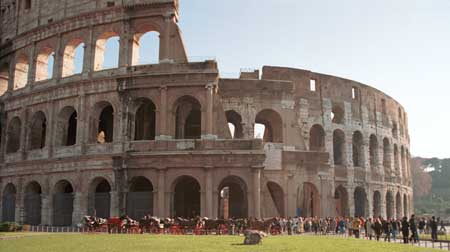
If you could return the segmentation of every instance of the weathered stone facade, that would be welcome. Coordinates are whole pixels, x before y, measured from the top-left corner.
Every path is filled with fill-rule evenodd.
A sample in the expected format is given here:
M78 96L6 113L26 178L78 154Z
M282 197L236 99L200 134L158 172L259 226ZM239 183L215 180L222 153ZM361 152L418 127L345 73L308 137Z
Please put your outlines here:
M213 218L223 216L222 189L228 188L228 216L310 216L363 215L402 216L412 212L412 195L407 115L401 105L385 94L371 87L345 79L298 69L265 66L260 72L243 72L239 79L221 79L216 61L193 62L188 60L178 23L178 0L97 0L63 1L41 0L1 0L0 50L1 132L0 159L0 219L36 225L75 225L83 215L94 214L104 217L127 213L136 218L148 213L164 217L201 215ZM147 32L159 32L159 64L138 64L139 40ZM120 49L117 68L103 69L106 39L119 36ZM83 48L82 72L75 73L75 48ZM256 124L265 125L263 140L254 138ZM51 77L48 70L51 56L54 60ZM234 125L233 134L228 124Z

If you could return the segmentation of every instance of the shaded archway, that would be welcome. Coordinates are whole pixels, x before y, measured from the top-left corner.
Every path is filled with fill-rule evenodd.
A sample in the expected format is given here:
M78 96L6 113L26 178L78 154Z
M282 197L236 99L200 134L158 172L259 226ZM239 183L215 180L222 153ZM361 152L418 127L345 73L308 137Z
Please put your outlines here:
M89 207L88 211L89 215L96 216L102 218L110 218L111 197L110 192L111 194L111 187L108 181L105 178L99 177L94 179L90 186L89 199Z
M311 183L305 183L298 188L297 197L297 215L304 217L309 217L320 216L320 197L319 192L315 185Z
M400 192L398 192L396 196L396 216L397 218L401 218L402 216L402 198Z
M20 148L21 138L21 128L22 126L21 121L19 117L14 117L9 123L7 131L7 136L6 153L13 153L17 152Z
M29 69L29 63L28 56L24 55L20 55L16 60L16 62L14 74L14 90L19 89L25 87L28 81Z
M354 193L355 214L355 216L362 217L367 217L367 212L368 212L366 208L368 207L368 201L366 192L364 188L360 187L356 187Z
M247 190L247 186L245 182L240 177L234 176L228 176L222 180L218 188L219 196L218 194L219 203L218 216L225 219L232 218L244 218L248 217L248 207Z
M363 167L364 165L364 161L363 152L364 154L363 147L363 137L361 132L359 131L355 131L353 134L352 140L353 158L353 166L356 167Z
M108 143L113 142L114 134L114 110L112 105L108 102L98 102L95 107L95 112L94 116L96 116L93 121L95 123L94 128L94 138L97 143Z
M179 98L175 104L175 129L176 139L200 139L202 131L201 130L201 105L198 100L193 97L189 96L184 96Z
M383 141L383 164L384 168L385 176L390 176L391 174L391 148L389 140L386 138L384 138Z
M135 135L134 140L154 140L156 133L156 111L155 113L156 108L154 104L151 100L147 99L138 99L136 102L137 109L135 115Z
M377 169L378 163L378 141L376 135L372 134L370 137L369 149L370 163L371 168L373 171Z
M16 188L13 184L9 183L10 184L7 184L3 192L2 203L2 221L5 222L14 222L15 220L16 200L16 196L17 192Z
M400 168L399 159L398 148L396 144L394 144L394 166L396 175L400 175Z
M110 31L104 33L98 37L95 46L94 69L94 71L98 71L106 69L117 68L119 61L120 44L120 39L117 33Z
M285 216L284 205L284 193L282 187L278 184L274 182L270 181L267 183L267 187L273 203L275 206L278 212L278 215L276 216Z
M151 181L144 177L136 177L131 180L128 194L127 192L126 212L129 217L133 219L140 220L146 215L153 215L153 191L154 189Z
M85 45L81 39L74 39L67 43L67 44L64 50L63 61L62 77L65 77L70 76L76 74L80 74L83 70L84 51Z
M200 185L196 179L192 177L188 176L181 176L174 182L173 211L173 217L193 218L200 215L200 206L201 200L200 189L201 189Z
M407 196L405 193L403 196L403 216L409 216L409 210Z
M36 66L35 79L36 82L45 80L53 78L54 53L55 54L52 48L50 47L43 47L39 52L37 56L36 62Z
M345 114L344 109L339 105L334 105L332 108L332 118L331 118L333 123L340 124L344 124Z
M264 132L262 138L264 142L283 143L283 126L281 116L275 111L270 109L266 109L261 111L256 115L255 120L255 129L257 124L264 125Z
M228 110L230 111L226 111L226 117L228 124L232 124L234 127L233 133L230 126L230 129L231 137L234 139L240 139L244 137L243 132L242 122L242 118L240 114L233 110Z
M74 196L74 190L70 182L66 180L61 180L55 185L53 199L53 226L72 226L72 220Z
M344 165L345 163L345 135L343 131L338 129L333 132L333 150L334 164L337 165Z
M389 218L394 218L394 204L395 206L394 198L391 191L387 191L386 196L386 217Z
M45 147L46 143L47 126L47 122L45 114L41 111L39 111L34 114L31 120L30 130L29 135L29 148L30 150L41 149Z
M42 202L42 198L41 196L42 192L41 187L37 182L33 181L28 184L25 188L24 206L25 214L25 218L24 222L25 224L34 225L40 225L41 223Z
M0 96L4 94L8 89L9 77L9 64L5 63L0 68Z
M311 151L324 151L325 147L325 132L322 126L318 124L314 124L310 130L309 142L310 150Z
M57 123L57 129L56 127L57 135L57 144L60 146L71 146L76 144L77 130L77 113L75 109L71 106L67 106L62 109L58 116Z
M346 189L341 185L335 189L334 199L335 199L336 212L336 216L340 216L344 217L345 216L349 216L348 199L348 194Z
M381 212L381 195L379 191L374 191L373 198L373 217L376 218L380 217L382 213Z
M153 64L159 64L160 36L159 32L155 31L149 26L143 26L138 28L138 30L134 35L132 51L133 51L132 61L132 65Z

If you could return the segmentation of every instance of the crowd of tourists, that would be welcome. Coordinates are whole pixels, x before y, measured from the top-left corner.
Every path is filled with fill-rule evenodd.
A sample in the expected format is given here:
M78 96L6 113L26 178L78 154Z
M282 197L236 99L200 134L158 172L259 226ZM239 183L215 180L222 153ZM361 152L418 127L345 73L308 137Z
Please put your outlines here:
M397 240L401 236L405 244L410 242L417 243L419 240L419 234L430 234L433 241L437 241L438 230L446 234L446 229L443 221L438 218L433 217L429 219L423 218L417 219L413 214L408 220L407 216L400 219L377 217L379 218L365 218L361 217L347 218L304 218L302 217L278 218L275 224L280 226L281 232L289 235L296 234L309 233L326 235L327 234L346 234L349 236L357 238L364 237L371 240L374 239L378 241L382 239L389 242Z

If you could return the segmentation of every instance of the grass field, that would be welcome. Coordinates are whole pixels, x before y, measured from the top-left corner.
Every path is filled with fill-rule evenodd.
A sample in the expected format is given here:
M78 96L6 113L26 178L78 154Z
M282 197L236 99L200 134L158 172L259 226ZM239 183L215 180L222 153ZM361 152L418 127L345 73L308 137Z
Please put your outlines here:
M385 251L394 252L417 251L438 251L440 250L425 249L404 245L362 240L327 237L299 236L273 236L265 238L262 245L248 246L239 245L243 242L243 237L229 236L165 236L143 235L118 235L96 234L43 234L39 235L32 235L21 238L15 239L0 240L0 251L9 251L32 252L38 251L55 252L72 252L77 251L88 252L92 251L119 252L130 251L134 252L163 251L203 252L218 251L222 252L231 251L254 252L273 252L277 251L284 252L297 251L306 252L310 251L331 252L349 252L353 251L358 252L374 252Z

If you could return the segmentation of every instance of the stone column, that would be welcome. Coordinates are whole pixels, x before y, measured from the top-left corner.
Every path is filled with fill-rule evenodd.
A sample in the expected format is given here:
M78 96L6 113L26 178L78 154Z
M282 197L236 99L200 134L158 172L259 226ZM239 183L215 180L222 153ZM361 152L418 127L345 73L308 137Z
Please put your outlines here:
M132 35L129 32L131 28L130 25L129 20L125 20L122 24L122 32L119 43L120 43L119 50L119 67L126 67L131 66L132 62L132 56L133 44L134 40Z
M119 216L119 208L120 206L119 195L118 191L111 191L110 193L111 199L110 212L110 216Z
M53 74L52 79L53 77L58 83L62 76L63 64L64 52L64 48L62 44L61 34L58 34L57 39L55 51L53 69Z
M387 191L384 190L380 191L381 197L380 202L380 206L381 216L384 218L388 217L387 216L386 199L386 192Z
M373 191L371 189L367 188L367 192L366 194L368 205L368 211L367 216L364 217L366 217L370 216L371 218L374 214L373 207Z
M260 168L256 168L254 169L253 170L253 186L254 212L254 217L259 218L261 218L261 170Z
M30 53L28 63L29 61L28 72L28 80L26 86L32 84L30 83L34 83L36 74L37 55L36 54L36 43L35 41L32 45L31 51Z
M159 113L159 117L158 119L159 123L159 127L157 127L156 138L158 140L171 139L172 137L169 128L168 121L169 117L167 107L167 86L161 86L160 89L160 96Z
M157 205L157 209L156 213L157 213L159 217L167 217L170 215L166 212L165 205L165 181L166 171L164 170L159 170L158 177L158 191L157 200L158 198Z
M212 214L213 208L213 186L212 167L205 167L205 211L206 217L211 218L213 217L213 212Z
M94 30L93 26L91 26L87 35L87 38L85 43L84 50L83 65L82 74L84 78L88 78L94 69L93 64L95 60L96 41L94 37Z
M171 35L170 37L171 32L171 28L173 20L173 15L172 13L168 13L163 16L164 20L164 25L163 23L164 28L161 34L160 35L160 41L159 58L160 62L171 63L175 59L171 59L170 55L171 55L170 49L171 51L170 45Z
M53 209L52 204L51 206L52 199L51 201L51 196L47 194L41 194L42 205L41 208L41 224L44 225L52 225L51 217L51 213Z
M355 216L355 207L354 192L354 188L350 188L352 187L348 188L347 187L348 203L348 208L350 216Z
M76 225L81 222L82 217L88 215L87 211L88 205L87 196L88 195L81 192L76 192L74 195L73 207L72 220L72 225Z
M206 111L205 126L204 135L202 135L202 138L209 139L215 139L218 137L217 136L213 134L213 130L214 116L213 111L214 101L215 83L210 83L205 86L206 90Z

